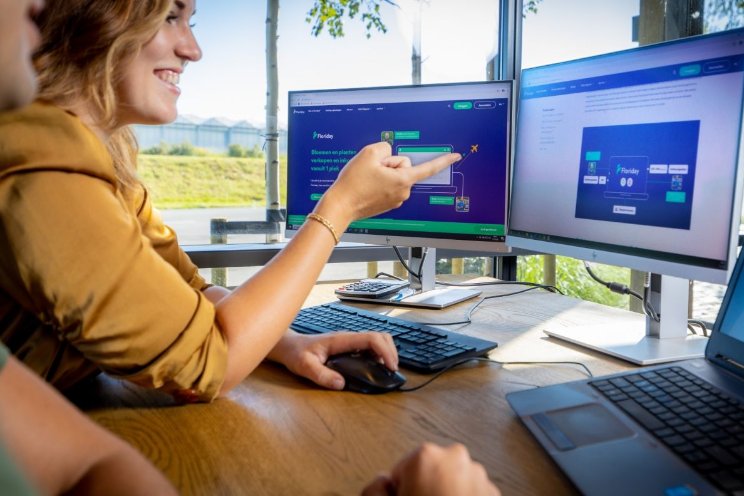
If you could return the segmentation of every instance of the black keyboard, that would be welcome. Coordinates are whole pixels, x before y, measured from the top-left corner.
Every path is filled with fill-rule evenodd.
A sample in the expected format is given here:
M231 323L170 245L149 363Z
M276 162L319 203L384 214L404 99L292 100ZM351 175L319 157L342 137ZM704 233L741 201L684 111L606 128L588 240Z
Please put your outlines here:
M482 356L496 347L497 343L438 329L433 327L379 314L345 305L334 303L302 309L290 327L299 333L314 334L341 331L363 332L370 331L387 332L393 337L399 356L401 366L417 371L426 373L436 371L467 358Z
M589 383L616 405L626 412L713 484L728 493L742 494L744 490L744 404L688 371L679 367L670 367L646 372L593 381Z

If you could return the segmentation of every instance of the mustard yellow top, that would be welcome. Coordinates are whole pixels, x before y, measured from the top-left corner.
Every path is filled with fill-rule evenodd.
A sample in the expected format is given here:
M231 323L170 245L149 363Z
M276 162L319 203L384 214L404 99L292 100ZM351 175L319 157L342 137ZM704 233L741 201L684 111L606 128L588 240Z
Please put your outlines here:
M147 387L159 388L188 400L211 400L218 392L224 378L227 355L227 342L216 324L214 307L201 292L206 286L195 265L179 247L175 233L163 223L144 188L125 198L117 185L111 158L102 142L77 117L51 105L37 103L19 111L0 114L0 338L20 360L57 387L64 390L100 370Z

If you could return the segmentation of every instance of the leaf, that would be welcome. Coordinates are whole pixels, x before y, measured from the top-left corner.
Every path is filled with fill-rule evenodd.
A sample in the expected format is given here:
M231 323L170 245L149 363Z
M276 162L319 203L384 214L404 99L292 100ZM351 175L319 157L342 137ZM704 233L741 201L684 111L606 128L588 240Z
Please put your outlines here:
M311 30L312 35L318 37L327 27L327 32L332 38L344 37L344 18L354 19L364 7L361 20L364 24L367 38L370 39L375 30L383 34L387 32L387 28L383 22L380 13L381 4L385 3L392 6L399 7L393 0L314 0L314 4L308 12L305 21L312 25Z

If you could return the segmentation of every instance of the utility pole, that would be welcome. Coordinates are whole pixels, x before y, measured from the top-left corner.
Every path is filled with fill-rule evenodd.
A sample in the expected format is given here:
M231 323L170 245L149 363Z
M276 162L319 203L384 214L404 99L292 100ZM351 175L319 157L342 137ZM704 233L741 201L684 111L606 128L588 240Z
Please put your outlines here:
M266 74L267 84L265 145L266 153L265 178L266 188L266 222L281 222L283 218L280 204L279 187L278 132L278 73L277 52L279 0L267 0L266 37ZM266 234L266 242L280 242L280 233Z
M421 52L421 30L422 6L423 0L415 0L413 26L412 51L412 84L417 85L421 84L421 67L422 63Z

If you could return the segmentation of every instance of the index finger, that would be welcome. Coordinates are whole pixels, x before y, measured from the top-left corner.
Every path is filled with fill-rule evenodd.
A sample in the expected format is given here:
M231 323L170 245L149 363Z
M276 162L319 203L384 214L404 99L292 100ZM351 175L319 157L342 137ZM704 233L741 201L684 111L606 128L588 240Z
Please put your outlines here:
M450 153L422 163L414 166L410 168L404 169L410 175L414 182L418 182L431 176L437 173L463 158L459 153Z

